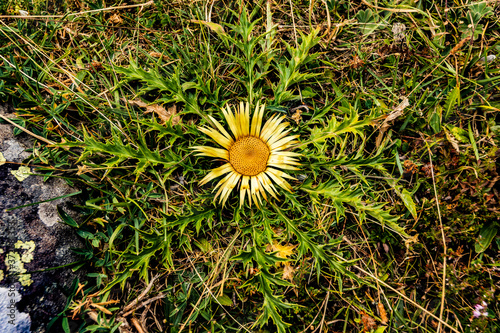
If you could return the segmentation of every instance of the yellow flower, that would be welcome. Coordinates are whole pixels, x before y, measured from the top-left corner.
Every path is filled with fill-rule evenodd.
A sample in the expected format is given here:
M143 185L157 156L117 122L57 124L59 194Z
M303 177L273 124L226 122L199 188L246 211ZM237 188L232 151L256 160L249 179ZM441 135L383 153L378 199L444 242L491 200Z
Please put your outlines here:
M200 185L205 184L211 180L223 175L227 174L217 185L214 190L218 189L214 202L220 194L220 202L225 203L234 187L240 183L240 207L242 206L247 193L250 206L253 200L258 207L262 202L261 196L267 201L267 192L277 199L277 191L273 183L290 192L292 187L284 178L295 179L277 168L292 170L300 170L293 165L300 165L297 159L301 154L284 150L296 144L298 135L292 136L286 136L290 131L288 122L282 123L284 116L273 115L262 127L262 122L265 106L257 104L250 124L250 104L241 102L239 110L233 114L229 106L222 110L225 118L233 135L231 136L218 121L209 116L216 128L197 127L201 131L209 136L225 149L203 146L192 147L197 152L197 156L207 156L222 159L228 162L220 167L214 169L201 180Z

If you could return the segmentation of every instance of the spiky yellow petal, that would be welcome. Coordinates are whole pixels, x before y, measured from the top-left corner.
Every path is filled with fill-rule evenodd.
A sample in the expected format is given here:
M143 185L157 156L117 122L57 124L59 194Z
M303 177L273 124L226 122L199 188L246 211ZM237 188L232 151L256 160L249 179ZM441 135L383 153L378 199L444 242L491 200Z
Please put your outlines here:
M260 178L258 179L262 181L263 188L271 194L274 198L278 200L276 193L277 191L272 182L266 174L265 172L264 172L259 175Z
M285 164L275 163L268 163L268 166L279 168L287 170L300 170L299 168L289 165Z
M296 165L300 165L300 163L294 158L285 156L277 155L272 155L269 159L268 164L280 165L285 164Z
M261 126L265 105L262 105L259 110L259 102L257 102L257 105L252 120L250 135L257 137L261 136L260 135Z
M290 184L283 178L292 178L294 177L290 177L286 174L285 173L275 169L271 168L267 168L266 173L277 185L286 190L292 193L291 188Z
M245 137L249 135L249 124L250 120L249 111L249 105L247 102L246 105L242 102L240 102L240 106L239 111L237 114L239 118L238 120L239 130L241 137Z
M224 116L233 134L235 140L238 140L239 138L239 132L238 127L236 123L236 119L234 114L232 113L230 108L228 104L227 106L227 110L226 111L223 107L222 109Z
M220 194L219 204L223 199L225 205L225 198L227 199L232 190L236 185L238 180L238 179L242 176L235 172L231 172L222 179L217 185L214 189L214 190L218 188L219 188L214 198L214 202Z
M234 141L232 137L230 135L224 128L216 119L211 116L209 116L210 120L216 125L217 129L221 132L223 136L227 138L231 143L231 145Z
M265 200L267 201L268 200L267 197L265 189L266 189L266 185L265 187L263 176L262 178L263 173L262 173L258 175L254 178L258 178L257 179L260 184L260 188L262 189L260 192Z
M225 174L229 172L233 171L233 169L230 163L226 163L220 167L212 170L200 181L200 186L201 186L212 180Z
M258 181L257 177L252 177L250 178L251 184L251 194L254 201L257 206L259 207L261 203L260 190L259 182ZM258 198L258 202L257 200Z
M285 144L274 149L272 149L272 152L273 154L279 151L281 151L287 149L291 147L293 147L299 143L299 141L295 140L293 140Z
M228 180L223 186L223 190L219 202L222 201L222 206L224 207L229 195L237 184L239 180L241 177L241 175L237 173L233 173L231 177Z
M240 207L243 205L246 193L248 192L248 195L250 199L250 187L249 183L250 177L248 176L243 176L242 179L240 186Z
M271 150L276 149L283 146L287 143L295 139L297 137L295 136L289 136L275 142L271 145L270 146Z
M196 146L192 148L198 153L195 155L200 156L206 156L225 159L225 160L229 160L229 155L227 150L212 147L204 146Z
M267 142L270 137L275 133L275 131L280 124L286 116L281 116L283 117L277 117L274 119L269 120L264 126L264 127L261 133L260 138L266 142ZM265 126L268 125L267 127Z
M294 157L298 157L302 156L302 154L294 152L286 151L275 151L274 153L273 151L273 156L283 156Z
M198 129L209 136L220 145L225 148L228 149L232 143L232 139L229 139L223 135L212 129L202 127L198 127Z
M289 126L289 123L284 123L279 125L275 132L276 133L272 135L267 142L267 144L271 146L273 144L279 140L285 137L291 130L291 129L284 131L282 130L287 126ZM285 125L285 127L282 126Z

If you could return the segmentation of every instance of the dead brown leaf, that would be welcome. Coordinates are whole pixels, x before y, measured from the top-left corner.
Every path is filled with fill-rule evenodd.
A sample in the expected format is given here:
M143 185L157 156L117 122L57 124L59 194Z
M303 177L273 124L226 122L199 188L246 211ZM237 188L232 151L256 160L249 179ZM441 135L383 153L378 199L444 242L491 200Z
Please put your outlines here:
M452 50L450 51L450 55L453 55L457 53L464 45L466 43L470 41L472 37L467 37L463 39L458 43L458 44L454 46Z
M452 133L450 133L445 127L444 130L446 137L448 141L457 152L460 152L459 143L459 142Z
M418 244L418 234L416 234L404 240L405 247L408 249L410 249L411 244Z
M109 19L109 23L110 22L116 25L119 25L123 23L123 19L121 17L118 13L114 13Z
M93 62L87 65L89 70L94 73L95 72L100 71L105 68L104 67L101 62L95 61L91 61Z
M354 69L356 69L364 66L365 64L365 62L360 58L356 55L354 55L352 60L349 62L349 66Z
M172 118L172 125L176 125L180 122L181 118L177 114L177 108L175 104L171 105L167 110L162 106L158 104L148 104L140 100L127 100L132 105L137 106L142 108L146 108L145 114L148 113L155 113L160 119L162 124L164 124Z
M293 266L291 266L287 261L284 265L283 274L283 279L291 281L293 280L293 278L295 270Z
M295 112L292 116L291 118L298 124L299 124L302 119L301 115L302 113L302 112L298 107Z
M163 54L158 52L152 51L148 54L152 57L157 58L163 57Z
M418 171L418 167L415 163L410 160L405 160L403 164L404 169L404 173L413 175L414 174Z
M144 333L146 332L142 323L137 320L136 318L132 318L131 321L134 326L139 333Z
M365 332L369 332L372 330L377 328L377 325L374 319L365 312L361 310L360 315L361 313L361 318L363 325L363 331Z
M92 303L91 302L90 306L95 308L101 311L106 314L111 315L113 315L111 314L113 313L104 307L98 304Z
M381 319L381 323L383 324L387 324L388 322L388 320L387 313L383 304L384 303L378 303L379 314Z
M85 165L79 165L77 166L78 170L77 175L79 175L83 174L87 172L89 172L89 170L87 166Z
M403 98L402 102L391 111L384 121L380 127L380 131L379 134L376 139L376 147L378 148L380 145L382 141L384 134L390 126L390 122L391 122L403 114L405 108L409 106L409 102L407 97L403 97Z

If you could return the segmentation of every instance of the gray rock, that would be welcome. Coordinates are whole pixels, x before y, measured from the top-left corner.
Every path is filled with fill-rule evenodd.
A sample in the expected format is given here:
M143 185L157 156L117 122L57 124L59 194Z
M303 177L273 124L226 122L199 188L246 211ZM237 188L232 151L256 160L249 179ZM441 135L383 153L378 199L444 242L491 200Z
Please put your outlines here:
M31 154L25 150L33 147L33 139L24 133L14 137L11 124L0 124L0 150L8 162L0 166L0 286L7 288L13 285L17 286L16 291L20 296L17 305L20 312L18 318L23 318L23 311L31 316L31 330L38 333L45 332L46 324L65 307L66 295L75 277L83 275L83 272L73 273L70 267L46 270L75 262L80 259L72 252L71 248L83 248L82 243L72 228L59 222L57 207L59 207L78 220L78 214L71 208L78 203L76 196L40 203L39 202L79 191L67 185L63 179L51 178L44 182L42 176L31 175L20 182L12 173L28 163ZM0 113L6 116L6 108L0 105ZM11 332L0 326L0 333ZM16 207L34 203L38 204L20 208ZM36 169L30 166L31 173Z
M20 301L21 297L17 290L16 285L12 285L7 288L0 287L0 332L5 333L21 333L30 332L30 327L31 323L30 316L26 313L19 312L15 304Z

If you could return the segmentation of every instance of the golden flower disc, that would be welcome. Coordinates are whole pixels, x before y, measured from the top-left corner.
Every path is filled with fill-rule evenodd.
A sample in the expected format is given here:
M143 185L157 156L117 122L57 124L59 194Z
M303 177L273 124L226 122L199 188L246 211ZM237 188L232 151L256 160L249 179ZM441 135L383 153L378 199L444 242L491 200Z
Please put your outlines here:
M270 151L268 145L259 138L251 136L247 136L239 139L233 143L229 149L229 161L236 172L246 176L254 176L266 170Z

